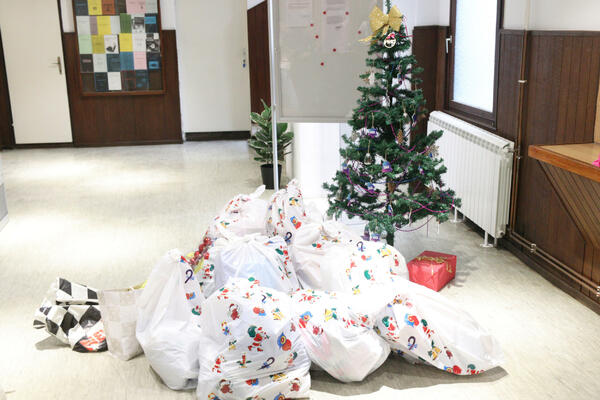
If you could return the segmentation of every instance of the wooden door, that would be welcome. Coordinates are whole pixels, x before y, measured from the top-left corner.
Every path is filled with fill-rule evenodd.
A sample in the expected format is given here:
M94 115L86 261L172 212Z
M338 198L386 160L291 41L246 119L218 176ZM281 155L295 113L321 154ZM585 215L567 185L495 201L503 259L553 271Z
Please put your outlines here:
M271 99L269 53L268 20L268 14L267 1L263 1L247 11L248 22L249 69L250 79L250 87L251 111L260 113L263 109L261 99L270 105Z
M2 49L2 38L0 33L0 149L14 146L14 136L12 124L12 115L10 107L10 100L6 75L4 55Z

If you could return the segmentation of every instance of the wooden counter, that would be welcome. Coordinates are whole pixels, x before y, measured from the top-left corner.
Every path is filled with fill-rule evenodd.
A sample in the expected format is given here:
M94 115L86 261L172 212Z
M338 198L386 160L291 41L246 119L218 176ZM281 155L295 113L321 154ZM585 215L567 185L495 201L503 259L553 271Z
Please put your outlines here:
M600 144L593 143L585 144L552 145L540 146L530 146L528 152L530 157L537 159L556 192L587 242L596 248L600 250L600 168L591 164L598 158L600 151Z
M600 168L591 164L600 156L600 144L596 143L587 143L585 144L549 145L541 146L529 146L529 156L538 160L587 178L600 183Z

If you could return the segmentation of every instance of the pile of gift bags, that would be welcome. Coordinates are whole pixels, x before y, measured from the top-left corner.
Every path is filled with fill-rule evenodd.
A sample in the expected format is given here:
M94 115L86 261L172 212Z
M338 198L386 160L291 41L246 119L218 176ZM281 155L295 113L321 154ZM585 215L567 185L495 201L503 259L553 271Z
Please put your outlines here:
M422 363L459 375L477 374L499 365L503 357L498 342L465 311L435 291L409 281L409 271L403 256L386 243L366 241L339 222L328 220L306 207L298 184L293 180L287 188L275 193L268 202L260 199L264 186L249 195L238 195L213 219L197 250L186 254L173 249L158 261L144 285L120 291L101 291L98 304L104 320L109 351L124 360L143 352L152 367L168 387L175 390L197 388L198 399L274 398L278 399L306 397L310 386L309 368L312 362L341 382L361 381L380 366L392 352L411 362ZM61 340L76 343L81 334L79 328L72 338L65 336ZM51 325L40 314L37 323ZM45 307L58 305L45 301Z

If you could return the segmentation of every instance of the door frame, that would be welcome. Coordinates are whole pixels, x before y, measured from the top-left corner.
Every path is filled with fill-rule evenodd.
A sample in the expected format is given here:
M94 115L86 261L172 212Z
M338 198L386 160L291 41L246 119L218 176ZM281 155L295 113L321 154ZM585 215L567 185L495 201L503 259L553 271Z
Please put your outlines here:
M10 100L10 94L9 92L7 75L6 71L1 32L0 33L0 105L3 109L0 109L0 120L4 120L6 117L6 122L8 126L8 129L0 128L0 149L14 148L16 144L13 126L12 112Z

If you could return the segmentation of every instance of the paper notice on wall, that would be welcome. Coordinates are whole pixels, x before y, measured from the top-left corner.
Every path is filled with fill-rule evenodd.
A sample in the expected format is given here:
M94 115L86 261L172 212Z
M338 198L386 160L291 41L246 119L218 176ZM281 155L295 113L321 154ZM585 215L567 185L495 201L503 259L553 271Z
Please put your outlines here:
M113 34L117 34L121 33L120 18L120 16L118 15L113 15L115 16L110 16L111 29L111 33Z
M127 0L126 4L127 12L127 13L132 14L144 14L146 11L146 0Z
M146 34L144 33L134 33L133 35L132 33L133 51L136 52L145 52L146 50Z
M93 53L92 40L92 36L90 35L85 35L79 34L78 37L79 53L82 54L91 54Z
M107 72L107 59L105 54L93 54L93 58L94 72Z
M92 35L92 43L93 53L96 54L103 54L105 53L104 40L104 36L102 35Z
M146 0L146 13L158 13L158 0Z
M97 18L96 16L91 16L89 17L90 27L90 33L93 35L98 35Z
M89 15L102 15L102 5L101 0L88 0L88 9Z
M113 91L120 91L122 90L121 81L121 73L119 72L108 72L108 90Z
M97 16L97 20L98 32L99 35L109 35L112 33L111 26L111 21L110 16Z
M145 70L147 69L146 58L146 53L145 51L143 52L134 52L134 69L137 70Z
M132 38L132 34L130 33L123 33L119 35L120 52L131 52L133 51Z
M346 52L350 50L349 23L349 6L347 0L323 0L325 14L323 14L322 33L322 51L326 53L333 53Z
M312 20L312 0L287 0L287 27L310 27Z
M105 52L108 54L119 54L118 37L117 35L106 35L104 36L105 48Z
M89 35L91 34L90 23L90 17L86 16L77 16L76 18L77 32L78 34L83 35Z

